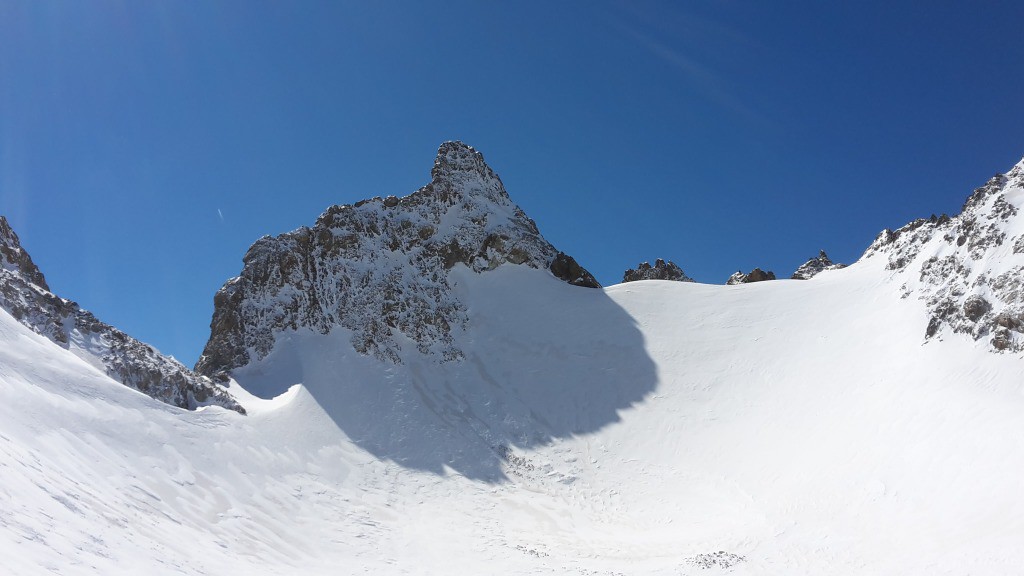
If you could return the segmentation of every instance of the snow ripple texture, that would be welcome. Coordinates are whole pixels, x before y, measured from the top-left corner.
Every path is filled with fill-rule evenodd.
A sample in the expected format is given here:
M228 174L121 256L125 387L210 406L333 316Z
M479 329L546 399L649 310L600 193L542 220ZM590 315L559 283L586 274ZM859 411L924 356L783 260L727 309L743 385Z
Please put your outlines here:
M951 217L945 215L916 220L897 230L884 230L867 250L863 258L877 257L888 258L887 269L903 280L904 297L915 295L926 303L930 316L925 332L925 339L939 338L950 332L970 335L975 341L986 341L994 351L1017 352L1024 350L1024 223L1019 212L1024 202L1024 159L1006 174L996 175L969 197L958 215Z
M162 402L187 409L213 404L244 413L244 409L224 389L207 378L196 374L174 359L164 356L151 347L100 321L91 313L79 307L75 302L61 298L50 292L43 275L27 253L4 217L0 216L0 305L18 321L62 347L71 351L122 384L140 391Z
M548 270L572 285L600 287L592 275L541 237L535 223L510 199L502 183L477 150L460 142L446 142L440 146L431 174L431 182L408 196L371 199L327 208L312 228L304 227L276 237L264 236L247 251L241 275L228 281L216 295L210 340L195 368L198 372L223 379L232 370L267 356L281 331L308 328L325 335L337 326L351 330L351 345L362 354L399 364L403 344L446 362L464 357L453 336L468 322L465 308L453 294L447 272L459 262L480 273L508 263Z

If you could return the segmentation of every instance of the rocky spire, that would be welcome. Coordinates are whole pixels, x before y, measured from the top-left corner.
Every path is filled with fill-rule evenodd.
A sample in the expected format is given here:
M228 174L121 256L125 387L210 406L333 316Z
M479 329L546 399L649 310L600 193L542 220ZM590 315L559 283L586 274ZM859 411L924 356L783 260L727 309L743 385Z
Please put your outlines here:
M833 263L824 250L820 250L818 256L810 259L799 267L792 276L791 279L806 280L811 278L824 271L844 268L847 265L841 264Z
M44 277L29 255L21 246L19 238L10 226L6 218L0 214L0 267L14 272L20 275L29 282L45 290L50 290Z
M501 181L476 150L462 142L445 142L439 148L428 185L405 197L372 198L349 205L330 206L318 219L313 227L258 240L245 255L241 275L228 281L215 297L210 338L195 370L218 377L267 355L281 332L307 328L324 335L337 326L351 331L351 344L357 351L393 362L401 362L402 340L412 341L418 353L449 361L463 357L451 334L467 322L466 309L452 292L447 271L460 265L483 273L506 263L548 270L555 276L575 286L600 287L593 276L568 256L558 251L540 235L536 225L509 197Z

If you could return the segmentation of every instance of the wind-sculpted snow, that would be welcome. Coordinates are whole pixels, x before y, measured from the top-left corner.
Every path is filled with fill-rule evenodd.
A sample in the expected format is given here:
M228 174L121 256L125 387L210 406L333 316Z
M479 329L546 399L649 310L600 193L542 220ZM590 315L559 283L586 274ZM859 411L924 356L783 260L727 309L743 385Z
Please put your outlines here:
M884 230L867 250L863 258L887 258L887 269L903 282L904 295L924 300L931 316L926 326L921 328L927 339L938 338L949 332L966 334L974 339L987 341L993 350L1012 352L1024 351L1024 218L1019 214L1024 202L1024 160L1004 175L996 175L971 195L958 215L951 217L945 215L916 220L897 230Z
M467 309L453 294L447 273L458 263L480 273L507 263L548 270L575 286L600 287L593 276L569 257L559 252L541 236L534 222L511 201L500 180L476 150L459 142L448 142L441 145L431 173L431 182L409 196L378 198L328 208L311 228L303 228L275 237L260 238L245 255L243 272L217 292L209 342L196 366L198 372L222 378L232 370L267 356L281 335L304 328L323 335L339 327L350 331L350 344L359 353L398 363L406 346L444 362L463 358L465 354L452 335L466 326Z
M49 291L44 277L20 244L19 240L4 218L0 215L0 257L4 266L0 269L0 306L23 324L62 347L73 351L96 365L112 378L125 385L138 390L156 399L182 408L193 409L203 405L215 404L244 413L244 409L221 387L205 377L195 374L175 360L162 355L151 347L100 321L91 313L80 308L75 302L58 297Z
M444 475L446 467L474 480L506 481L506 450L544 446L556 439L591 433L620 420L619 412L630 408L655 389L656 368L644 349L643 338L631 317L601 290L582 290L558 281L545 272L508 264L481 275L460 263L448 278L454 295L466 310L466 326L459 334L461 361L440 363L414 349L401 350L397 364L355 353L345 342L351 338L349 330L337 328L326 337L306 328L281 334L269 356L234 371L231 376L247 391L269 399L300 382L342 431L359 446L378 457L410 468Z

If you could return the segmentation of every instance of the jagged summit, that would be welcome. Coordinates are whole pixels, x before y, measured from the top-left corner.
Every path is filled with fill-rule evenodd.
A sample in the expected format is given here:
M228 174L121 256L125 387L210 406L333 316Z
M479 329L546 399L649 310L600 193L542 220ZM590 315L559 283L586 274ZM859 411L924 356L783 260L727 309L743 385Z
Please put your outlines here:
M509 197L498 175L485 163L482 154L461 142L445 142L439 147L428 184L405 197L376 197L349 205L330 206L316 221L315 226L258 240L245 255L241 275L228 281L215 297L210 339L195 368L203 374L224 376L233 369L266 356L272 349L278 335L287 330L309 329L324 335L339 327L351 331L351 343L358 352L401 363L402 341L410 341L419 353L450 361L463 356L452 335L466 323L466 310L452 292L447 271L460 264L476 272L485 272L507 263L549 270L553 275L575 286L600 287L592 275L567 255L558 251L541 236L536 225Z
M688 277L682 269L672 261L667 262L662 259L657 259L653 268L649 262L643 262L638 265L636 269L628 269L624 274L623 283L644 280L664 280L688 282L695 282L692 278Z
M810 259L799 267L792 276L791 279L806 280L811 278L824 271L841 269L847 266L845 264L835 263L829 258L824 250L820 250L818 256Z
M477 175L482 178L497 178L497 176L485 161L483 155L474 148L460 141L446 141L440 145L431 172L431 179L435 181L452 178L455 173L464 172Z
M886 268L903 282L903 297L914 295L925 302L930 316L927 328L922 326L926 339L939 338L948 332L967 334L976 340L987 340L994 350L1018 352L1024 349L1024 222L1019 215L1024 202L1024 159L1005 174L997 174L970 195L959 214L952 217L945 215L916 220L896 230L883 229L862 258L888 258Z
M26 251L21 247L20 240L4 216L0 215L0 267L18 274L31 283L49 291L45 278Z
M195 374L175 360L164 356L151 347L104 323L72 301L61 298L50 292L42 273L34 263L5 218L0 217L0 306L21 323L98 368L113 379L163 402L187 409L193 409L203 405L215 404L242 413L246 412L223 388L204 377Z

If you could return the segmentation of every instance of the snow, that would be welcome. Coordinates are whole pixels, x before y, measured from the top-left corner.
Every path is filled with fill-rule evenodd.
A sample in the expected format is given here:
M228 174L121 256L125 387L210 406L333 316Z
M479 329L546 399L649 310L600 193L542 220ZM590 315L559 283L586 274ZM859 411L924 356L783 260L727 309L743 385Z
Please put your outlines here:
M238 371L230 391L246 406L248 417L213 406L189 413L124 387L0 311L0 555L11 574L282 574L751 574L1010 574L1024 564L1024 501L1019 495L1024 463L1024 365L1019 354L996 354L964 333L922 343L929 312L920 300L900 298L903 277L886 269L886 258L870 258L807 281L780 280L731 287L644 280L597 290L571 287L542 270L506 264L481 275L457 266L448 278L469 319L454 335L466 358L438 364L403 344L401 365L354 353L347 330L290 332L264 359Z

